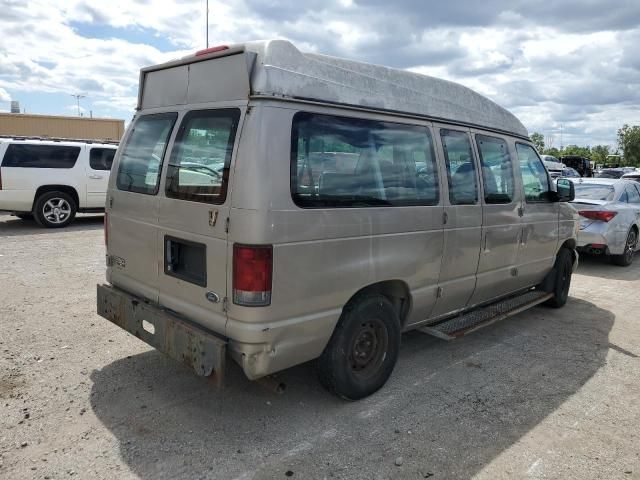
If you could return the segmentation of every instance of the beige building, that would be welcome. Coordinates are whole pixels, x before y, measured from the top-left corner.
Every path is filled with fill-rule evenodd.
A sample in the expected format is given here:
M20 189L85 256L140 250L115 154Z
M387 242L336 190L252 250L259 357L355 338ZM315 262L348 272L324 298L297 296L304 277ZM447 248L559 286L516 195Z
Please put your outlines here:
M116 119L58 116L12 113L0 113L0 136L25 136L78 139L99 140L119 141L124 133L124 120Z

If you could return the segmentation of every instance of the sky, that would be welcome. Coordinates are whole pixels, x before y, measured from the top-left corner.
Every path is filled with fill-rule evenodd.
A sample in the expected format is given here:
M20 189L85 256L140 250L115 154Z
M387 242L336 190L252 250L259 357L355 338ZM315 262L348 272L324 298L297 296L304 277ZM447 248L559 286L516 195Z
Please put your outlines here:
M543 133L548 146L615 144L617 129L626 123L640 125L640 0L566 0L562 1L506 0L463 1L405 0L209 0L209 45L240 43L249 40L281 38L292 40L300 49L415 71L462 83L502 105L518 116L530 131ZM0 111L9 111L11 100L18 100L27 113L78 115L74 94L81 94L80 104L82 115L131 119L136 101L139 68L191 54L205 46L205 0L57 0L0 0Z

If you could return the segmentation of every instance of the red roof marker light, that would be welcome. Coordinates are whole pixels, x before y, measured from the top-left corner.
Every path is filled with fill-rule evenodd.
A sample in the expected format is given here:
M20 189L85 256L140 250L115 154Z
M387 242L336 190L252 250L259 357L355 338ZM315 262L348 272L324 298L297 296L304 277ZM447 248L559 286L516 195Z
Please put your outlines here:
M226 45L221 45L213 47L212 47L200 50L195 53L195 56L200 56L212 53L223 51L228 49L230 48Z

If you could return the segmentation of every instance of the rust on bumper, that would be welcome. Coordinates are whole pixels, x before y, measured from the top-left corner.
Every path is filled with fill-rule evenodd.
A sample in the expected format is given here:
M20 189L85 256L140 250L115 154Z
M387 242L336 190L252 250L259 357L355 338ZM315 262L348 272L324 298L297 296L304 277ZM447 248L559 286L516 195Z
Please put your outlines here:
M165 310L146 303L141 299L109 285L97 285L97 313L158 350L179 361L193 368L199 376L212 376L218 386L222 386L225 367L226 340Z

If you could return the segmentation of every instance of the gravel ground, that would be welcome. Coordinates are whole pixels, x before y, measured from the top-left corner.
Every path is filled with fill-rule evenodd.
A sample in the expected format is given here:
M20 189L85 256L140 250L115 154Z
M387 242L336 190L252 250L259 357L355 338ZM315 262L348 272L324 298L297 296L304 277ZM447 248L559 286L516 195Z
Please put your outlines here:
M104 279L102 216L82 216L72 227L54 232L5 215L0 218L0 479L58 478L165 478L434 479L469 478L486 479L519 478L640 479L640 316L640 260L629 268L614 267L599 259L583 259L574 281L568 306L560 310L539 307L449 343L415 332L404 335L400 360L388 385L377 394L357 403L345 403L327 394L318 385L311 365L303 365L280 374L289 388L280 396L246 380L232 362L226 389L220 390L95 314L95 284Z

